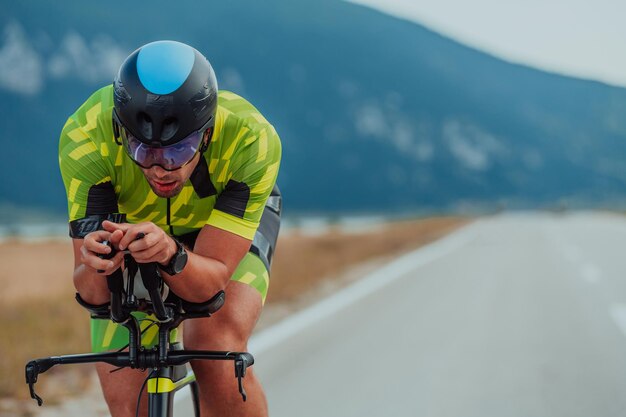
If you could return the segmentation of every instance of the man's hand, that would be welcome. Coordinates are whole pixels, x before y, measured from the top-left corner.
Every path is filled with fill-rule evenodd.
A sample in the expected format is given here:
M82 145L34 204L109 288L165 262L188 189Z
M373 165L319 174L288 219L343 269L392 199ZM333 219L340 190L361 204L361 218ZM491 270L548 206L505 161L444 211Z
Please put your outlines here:
M101 242L109 241L112 247L117 247L123 236L122 231L112 231L100 230L87 234L80 249L81 257L80 262L88 268L101 275L110 275L121 266L124 254L121 252L116 253L111 259L102 259L98 256L107 255L111 253L111 248Z
M121 223L115 223L108 221L104 221L102 225L104 229L112 234L119 233L123 235L117 246L120 251L128 250L135 260L140 263L158 262L163 265L167 264L175 253L177 249L176 244L164 231L153 223L147 222L137 224ZM136 239L140 233L144 234L144 238Z

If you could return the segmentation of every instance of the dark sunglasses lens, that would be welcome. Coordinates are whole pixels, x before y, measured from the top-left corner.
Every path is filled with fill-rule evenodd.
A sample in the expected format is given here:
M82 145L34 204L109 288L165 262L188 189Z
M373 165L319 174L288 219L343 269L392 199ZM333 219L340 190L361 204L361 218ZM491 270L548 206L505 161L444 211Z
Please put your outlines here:
M151 147L145 144L127 132L123 132L122 136L124 145L128 154L136 163L144 168L149 168L154 165L158 165L167 170L175 170L180 168L191 161L197 152L201 143L202 137L202 132L194 132L178 143L169 146L161 147Z

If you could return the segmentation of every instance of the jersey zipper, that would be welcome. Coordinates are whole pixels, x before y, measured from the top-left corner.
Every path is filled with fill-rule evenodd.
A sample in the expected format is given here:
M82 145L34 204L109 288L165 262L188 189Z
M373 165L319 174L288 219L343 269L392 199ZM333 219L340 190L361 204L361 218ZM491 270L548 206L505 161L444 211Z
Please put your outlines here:
M167 211L166 209L167 224L169 227L171 237L172 236L174 236L173 226L171 225L170 216L170 198L167 198Z

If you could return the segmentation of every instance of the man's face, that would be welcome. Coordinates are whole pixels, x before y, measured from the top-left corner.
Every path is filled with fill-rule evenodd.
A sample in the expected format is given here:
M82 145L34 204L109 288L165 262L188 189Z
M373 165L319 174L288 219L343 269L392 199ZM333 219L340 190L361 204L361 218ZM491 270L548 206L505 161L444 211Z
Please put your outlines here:
M139 166L146 178L151 188L156 195L163 198L170 198L179 194L187 180L189 179L198 163L202 153L198 152L190 162L179 169L172 171L168 171L157 165L147 168ZM209 140L209 132L205 132L203 139L204 144Z
M191 162L177 170L173 171L168 171L156 165L148 169L140 167L154 193L158 196L164 198L170 198L179 194L187 180L189 179L197 164L201 155L198 152Z

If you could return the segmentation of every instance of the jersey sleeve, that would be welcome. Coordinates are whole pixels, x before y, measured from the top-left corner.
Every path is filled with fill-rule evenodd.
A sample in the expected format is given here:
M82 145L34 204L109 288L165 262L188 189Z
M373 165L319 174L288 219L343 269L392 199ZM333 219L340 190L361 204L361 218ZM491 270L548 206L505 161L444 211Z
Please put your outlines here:
M218 196L214 209L209 217L208 224L236 234L248 239L252 240L257 229L267 200L276 182L280 164L282 150L280 140L274 128L269 124L240 140L231 161L229 174L229 178L222 193Z
M81 220L95 216L106 216L118 212L117 198L112 183L110 170L102 154L105 145L98 137L101 129L97 129L101 106L98 100L92 96L81 108L68 119L62 130L59 145L59 165L67 196L68 208L68 217L70 224L70 236L75 237L82 237L99 226L99 224L81 222Z

